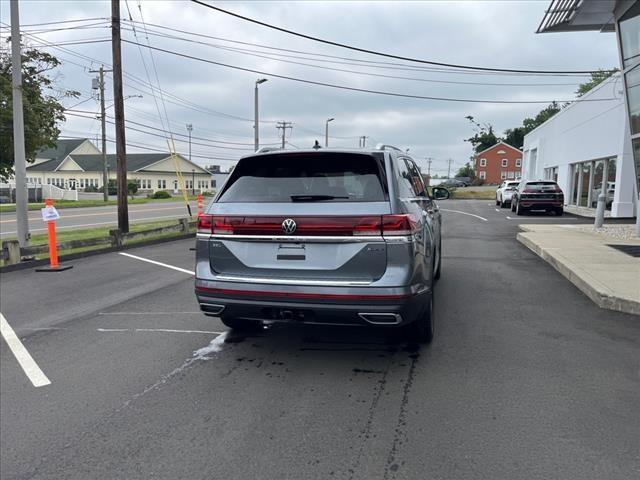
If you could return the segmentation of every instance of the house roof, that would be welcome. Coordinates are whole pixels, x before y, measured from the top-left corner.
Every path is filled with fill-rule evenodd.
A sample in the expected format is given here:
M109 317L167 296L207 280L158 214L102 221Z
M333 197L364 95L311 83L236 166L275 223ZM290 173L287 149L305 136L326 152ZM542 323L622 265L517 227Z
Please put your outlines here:
M67 157L70 153L84 143L87 139L60 139L56 141L56 146L52 148L45 148L36 153L36 158L54 160L62 160Z
M141 170L170 157L170 153L131 153L127 155L127 172L133 172ZM101 154L73 154L69 157L84 171L97 171L101 172L103 168L103 159ZM47 171L52 172L57 170L65 158L51 160L27 167L28 171ZM107 154L107 164L109 170L115 170L117 162L115 154ZM205 171L202 167L192 164L199 170ZM179 157L184 161L190 163L185 158Z
M497 147L501 145L512 149L522 154L522 151L519 149L510 145L509 144L502 141L499 142L486 149L482 151L477 153L475 156L477 157L484 153Z

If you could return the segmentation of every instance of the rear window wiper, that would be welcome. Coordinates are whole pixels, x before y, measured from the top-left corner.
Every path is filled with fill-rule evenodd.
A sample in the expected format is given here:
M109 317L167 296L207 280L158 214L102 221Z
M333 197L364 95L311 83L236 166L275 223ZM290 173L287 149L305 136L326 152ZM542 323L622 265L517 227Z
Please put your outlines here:
M348 196L343 196L321 195L291 195L290 197L293 202L305 202L322 201L338 199L348 199Z

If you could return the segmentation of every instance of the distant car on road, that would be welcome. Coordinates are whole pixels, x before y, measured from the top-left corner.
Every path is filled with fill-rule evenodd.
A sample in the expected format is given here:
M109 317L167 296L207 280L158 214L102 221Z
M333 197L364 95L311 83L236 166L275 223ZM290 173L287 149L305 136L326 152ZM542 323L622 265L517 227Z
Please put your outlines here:
M502 208L505 208L511 205L512 196L515 189L520 182L521 181L510 181L504 181L499 187L496 191L496 205L498 205Z
M518 216L536 210L540 211L553 212L557 215L563 215L564 195L561 189L556 182L548 180L523 180L518 185L512 195L511 208Z
M436 200L448 198L449 191L436 186L429 195L414 160L395 147L381 145L369 150L264 150L240 159L225 185L197 222L195 292L201 309L206 315L218 316L226 326L236 329L259 328L264 321L332 325L369 325L388 328L404 328L408 337L416 341L430 342L434 333L433 295L435 281L441 274L441 217Z

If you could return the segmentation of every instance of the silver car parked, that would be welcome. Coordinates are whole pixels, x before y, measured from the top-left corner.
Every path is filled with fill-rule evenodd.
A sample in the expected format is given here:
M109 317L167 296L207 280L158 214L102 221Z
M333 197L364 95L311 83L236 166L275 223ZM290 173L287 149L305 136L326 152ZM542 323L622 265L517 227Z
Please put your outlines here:
M434 332L433 304L435 280L441 273L441 218L436 199L448 198L449 191L436 187L430 196L417 166L409 156L395 147L379 145L374 149L343 150L333 149L309 150L261 150L240 160L224 186L198 220L195 291L201 310L207 315L220 317L224 324L235 329L253 329L266 321L342 325L372 325L389 328L403 328L416 341L431 342Z

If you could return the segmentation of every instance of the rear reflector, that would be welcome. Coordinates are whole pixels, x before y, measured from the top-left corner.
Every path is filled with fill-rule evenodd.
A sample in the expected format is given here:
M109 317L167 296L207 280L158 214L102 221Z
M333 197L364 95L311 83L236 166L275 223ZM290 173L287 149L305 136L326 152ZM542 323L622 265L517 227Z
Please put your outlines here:
M365 294L361 295L353 294L333 294L288 292L243 290L215 288L196 286L195 289L196 293L201 293L214 295L249 297L266 297L281 298L327 300L347 300L356 301L360 300L373 301L385 301L406 299L413 296L413 294L382 294L378 295L372 294Z
M207 233L219 235L282 235L305 236L369 236L392 235L408 235L414 233L418 226L418 221L414 216L409 214L366 216L346 216L324 217L315 216L291 217L295 224L295 228L289 227L286 231L282 223L290 217L261 217L210 215L205 214L198 217L197 226L198 233Z

